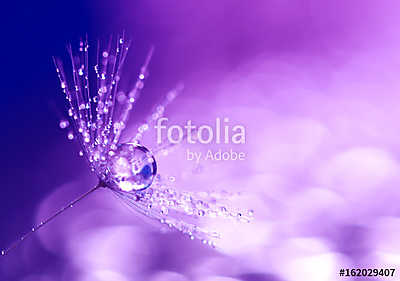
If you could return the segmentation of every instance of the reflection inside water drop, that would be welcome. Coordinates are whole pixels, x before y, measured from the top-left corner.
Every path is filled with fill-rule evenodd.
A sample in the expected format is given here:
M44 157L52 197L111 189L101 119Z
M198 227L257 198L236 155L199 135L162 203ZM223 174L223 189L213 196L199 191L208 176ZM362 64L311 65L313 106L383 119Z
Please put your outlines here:
M111 157L109 159L109 170L110 174L109 181L113 187L115 187L127 192L134 190L142 190L148 188L152 183L157 171L156 161L153 155L148 149L141 145L133 143L126 143L118 145Z

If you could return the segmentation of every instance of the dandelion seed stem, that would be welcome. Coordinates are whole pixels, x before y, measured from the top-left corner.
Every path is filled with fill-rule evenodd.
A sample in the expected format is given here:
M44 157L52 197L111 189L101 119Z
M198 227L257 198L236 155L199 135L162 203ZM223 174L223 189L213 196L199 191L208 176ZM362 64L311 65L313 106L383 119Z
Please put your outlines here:
M39 223L39 224L31 228L31 231L30 231L26 233L17 240L12 243L9 247L1 251L1 255L3 256L7 255L10 251L17 247L21 242L44 226L63 213L63 212L72 207L80 201L98 189L102 187L106 187L104 183L100 181L97 185L81 195L74 200L69 203L52 215Z

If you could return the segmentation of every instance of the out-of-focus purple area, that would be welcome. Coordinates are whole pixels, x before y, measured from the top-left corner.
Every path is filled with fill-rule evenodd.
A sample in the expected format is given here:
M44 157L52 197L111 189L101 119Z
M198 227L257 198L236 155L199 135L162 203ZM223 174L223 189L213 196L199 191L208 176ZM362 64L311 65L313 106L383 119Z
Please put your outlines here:
M193 191L210 190L226 190L242 193L231 204L255 210L255 220L246 225L208 223L222 232L223 238L215 250L173 232L166 232L126 207L106 190L98 191L47 226L8 255L0 258L0 280L41 281L55 280L172 281L255 281L342 280L338 273L341 268L400 268L400 161L400 124L400 83L398 77L400 66L399 22L400 4L396 1L316 1L285 0L261 1L80 1L26 2L10 8L3 25L1 82L2 100L1 169L0 246L6 246L32 226L96 183L85 162L78 155L78 146L66 139L67 130L58 128L58 121L65 116L63 99L51 59L53 55L64 56L66 42L75 40L87 33L92 40L123 30L133 38L133 44L123 76L135 78L150 44L156 47L143 95L132 115L128 136L135 134L135 126L166 93L180 81L185 82L185 91L167 110L168 124L184 125L189 118L195 125L214 124L216 118L229 118L230 125L242 124L246 129L246 145L185 145L158 159L159 173L176 176L177 189ZM246 152L244 161L203 161L198 165L186 159L187 149L200 152L220 149ZM144 138L145 145L154 146L156 138L154 130ZM393 277L371 278L367 280L398 280L400 271Z

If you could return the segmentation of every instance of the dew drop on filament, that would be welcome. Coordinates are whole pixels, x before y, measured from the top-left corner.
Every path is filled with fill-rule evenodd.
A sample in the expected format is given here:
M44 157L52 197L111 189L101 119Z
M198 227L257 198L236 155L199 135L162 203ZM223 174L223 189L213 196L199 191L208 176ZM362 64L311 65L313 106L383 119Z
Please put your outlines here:
M74 139L74 135L73 132L69 132L67 136L67 137L69 140L73 140Z
M68 127L69 126L69 122L66 120L61 120L59 123L59 127L62 129L64 129Z
M114 187L127 192L132 191L143 190L149 187L152 183L157 171L156 161L151 153L148 149L141 145L133 143L125 143L117 146L113 155L109 158L110 176L109 180Z

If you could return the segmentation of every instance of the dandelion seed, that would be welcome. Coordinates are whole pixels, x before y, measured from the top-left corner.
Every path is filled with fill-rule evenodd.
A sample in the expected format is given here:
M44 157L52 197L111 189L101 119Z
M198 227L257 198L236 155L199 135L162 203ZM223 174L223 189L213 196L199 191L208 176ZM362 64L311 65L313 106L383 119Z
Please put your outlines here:
M120 143L120 137L125 128L134 102L139 98L145 82L148 76L148 66L153 53L153 47L149 52L141 69L134 87L127 96L119 88L121 73L130 43L123 34L114 42L109 42L108 47L100 52L102 46L98 46L96 63L94 67L90 68L88 55L89 45L87 41L81 41L76 54L70 44L67 49L70 57L72 70L69 77L60 60L54 59L57 74L60 81L62 91L65 95L68 103L68 113L74 132L70 131L66 137L70 140L77 140L80 145L79 155L86 159L91 169L99 179L99 183L94 187L71 202L33 228L10 246L6 249L1 251L1 255L5 255L27 237L95 191L100 188L106 188L127 205L136 211L169 227L188 235L191 240L196 239L215 248L214 239L220 238L219 233L201 228L197 225L190 222L194 218L199 219L205 217L212 218L219 214L240 221L249 221L253 215L253 211L239 210L234 210L222 205L212 196L202 196L200 200L196 198L196 194L187 192L180 192L173 187L176 181L174 176L163 176L157 173L157 162L156 155L161 154L166 154L171 145L160 146L151 151L140 143L141 136L151 128L153 123L165 113L165 109L177 96L183 90L183 85L179 85L167 94L166 98L158 105L139 128L138 132L131 142L125 143ZM96 89L90 89L88 79L89 69L93 70L96 78ZM60 128L68 128L69 122L63 119L59 124Z

